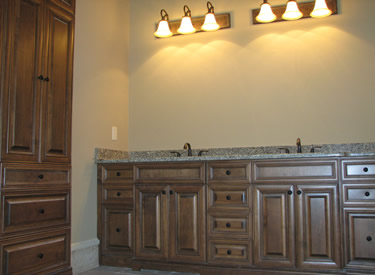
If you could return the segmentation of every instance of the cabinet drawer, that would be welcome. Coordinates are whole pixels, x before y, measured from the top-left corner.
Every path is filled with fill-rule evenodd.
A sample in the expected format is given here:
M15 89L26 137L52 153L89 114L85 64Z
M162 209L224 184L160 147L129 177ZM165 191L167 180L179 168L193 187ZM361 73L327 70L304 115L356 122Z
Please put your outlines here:
M343 184L343 189L344 203L349 205L350 204L356 204L375 205L375 184Z
M121 183L132 182L134 181L134 177L133 166L131 165L103 165L101 171L100 170L98 171L102 174L98 176L101 177L103 183Z
M225 163L208 163L208 183L221 182L237 182L250 183L250 162L227 162Z
M154 182L160 182L183 183L204 183L204 163L170 163L166 164L154 164L136 165L136 182L142 183L143 182L147 183Z
M62 193L45 194L47 193L27 194L1 194L1 204L4 206L2 210L3 222L2 220L3 225L1 230L3 234L27 230L40 228L57 225L69 224L70 218L69 216L70 196L69 192L60 192Z
M325 181L325 182L330 180L335 181L338 179L337 174L337 166L336 161L305 161L307 162L299 161L288 161L284 160L282 161L261 161L253 163L253 169L254 181L257 183L269 183L288 180L289 181Z
M374 179L375 177L375 160L371 161L343 161L343 179Z
M231 186L213 185L208 186L208 205L210 209L220 208L231 209L248 209L251 205L249 193L250 187L248 186Z
M375 209L365 208L344 208L344 218L346 245L346 267L366 269L373 271L375 268Z
M251 236L251 218L249 213L225 213L219 212L221 213L213 213L209 214L208 219L208 224L209 236L212 238L218 237L225 238L229 236L232 238L240 238L249 239Z
M2 269L2 274L31 274L40 273L45 274L45 273L60 269L65 266L69 266L70 260L70 238L68 232L61 232L32 238L26 240L24 239L16 241L8 241L1 245L2 255L1 263Z
M103 196L102 201L103 199L103 203L110 203L123 204L132 205L133 203L133 186L120 186L122 187L116 186L109 186L105 185L107 186L103 186L103 193L102 191Z
M59 185L62 187L69 187L70 183L70 169L65 167L61 168L57 168L53 167L49 168L44 168L37 166L20 167L20 165L10 164L4 164L3 171L3 178L2 187L3 189L26 188L30 188L54 186L55 187Z
M209 263L225 264L246 265L251 265L252 258L251 255L251 241L227 240L213 240L209 242L209 247L208 251Z

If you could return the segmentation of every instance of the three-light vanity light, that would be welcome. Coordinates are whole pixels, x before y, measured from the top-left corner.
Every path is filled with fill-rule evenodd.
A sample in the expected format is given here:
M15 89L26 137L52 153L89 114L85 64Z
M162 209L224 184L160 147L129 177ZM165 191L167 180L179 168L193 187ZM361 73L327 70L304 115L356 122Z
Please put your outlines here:
M169 21L169 17L167 13L163 8L161 11L161 19L157 25L157 29L154 33L154 36L161 38L170 37L174 35L180 35L191 34L197 32L206 31L206 32L219 30L220 29L230 28L230 14L228 13L221 14L215 15L214 8L211 2L207 2L207 7L208 11L205 16L201 16L192 18L191 11L187 5L183 6L184 15L181 20Z
M279 6L272 8L268 1L264 0L261 5L260 9L253 10L254 24L264 23L268 23L276 21L291 20L296 20L302 18L312 17L315 18L323 18L337 13L337 0L327 0L329 5L328 7L326 0L316 0L313 2L306 2L298 4L296 0L288 0L287 4L283 6Z

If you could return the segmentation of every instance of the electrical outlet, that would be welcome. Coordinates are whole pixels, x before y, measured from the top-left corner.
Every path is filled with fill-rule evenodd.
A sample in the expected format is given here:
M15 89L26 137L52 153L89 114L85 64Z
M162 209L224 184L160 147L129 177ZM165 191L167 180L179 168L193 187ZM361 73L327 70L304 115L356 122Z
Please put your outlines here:
M112 126L112 139L113 141L117 141L118 137L118 130L116 126Z

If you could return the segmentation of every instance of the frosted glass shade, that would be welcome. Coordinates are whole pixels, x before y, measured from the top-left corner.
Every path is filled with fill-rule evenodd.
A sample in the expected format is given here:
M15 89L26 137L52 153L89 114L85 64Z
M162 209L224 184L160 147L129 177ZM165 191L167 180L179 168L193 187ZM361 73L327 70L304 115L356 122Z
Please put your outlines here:
M219 29L221 27L217 24L215 16L213 13L207 13L205 16L204 24L202 25L201 29L205 31L215 31Z
M316 18L321 18L329 16L332 14L332 11L329 9L328 8L325 0L316 0L315 3L314 9L310 14L311 17Z
M161 38L170 37L174 34L170 31L170 30L168 21L164 20L160 20L156 32L155 31L154 36Z
M271 5L267 3L263 3L261 6L261 8L259 14L256 18L257 21L263 23L267 23L272 22L277 18L275 14L272 11Z
M187 16L184 16L182 19L180 26L177 31L178 33L183 34L190 34L196 32L196 30L193 26L192 24L191 17Z
M287 4L286 10L282 16L283 19L286 20L295 20L300 19L303 15L300 11L295 0L289 0Z

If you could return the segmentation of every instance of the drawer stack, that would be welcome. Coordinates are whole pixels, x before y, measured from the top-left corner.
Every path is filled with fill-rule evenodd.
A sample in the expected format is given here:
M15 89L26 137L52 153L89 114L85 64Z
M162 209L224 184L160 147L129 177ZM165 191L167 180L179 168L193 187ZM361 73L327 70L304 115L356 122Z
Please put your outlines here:
M70 264L70 168L66 166L51 166L41 165L2 163L1 193L0 191L1 210L0 242L1 250L1 274L23 274L48 273L68 268Z
M345 260L346 268L351 269L362 269L372 271L375 269L375 160L341 160L342 170L342 200L344 228Z
M250 162L232 162L214 162L208 163L207 169L208 183L208 213L207 217L208 253L208 262L217 265L235 265L248 266L252 264L252 257L251 253L252 249L252 211L250 176Z
M133 187L134 181L133 165L98 165L98 236L100 240L100 265L113 265L114 262L119 261L125 264L133 256L134 250L134 223L133 219L134 215L133 203L134 199Z

